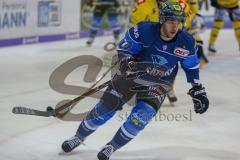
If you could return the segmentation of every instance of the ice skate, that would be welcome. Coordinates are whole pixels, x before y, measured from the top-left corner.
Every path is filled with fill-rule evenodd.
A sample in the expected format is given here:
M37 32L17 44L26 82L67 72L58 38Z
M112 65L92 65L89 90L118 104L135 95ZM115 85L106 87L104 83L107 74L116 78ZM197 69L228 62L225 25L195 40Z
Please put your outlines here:
M88 41L86 43L87 47L91 47L94 40L94 38L90 37Z
M99 160L109 160L110 157L114 151L114 147L112 145L108 144L107 145L103 147L103 149L99 152L97 156Z
M214 46L213 45L209 45L208 50L208 54L209 56L213 56L216 55L216 51L217 52Z
M79 137L75 136L73 136L73 137L63 142L62 146L62 150L65 152L70 152L74 149L81 144L83 144L83 142Z

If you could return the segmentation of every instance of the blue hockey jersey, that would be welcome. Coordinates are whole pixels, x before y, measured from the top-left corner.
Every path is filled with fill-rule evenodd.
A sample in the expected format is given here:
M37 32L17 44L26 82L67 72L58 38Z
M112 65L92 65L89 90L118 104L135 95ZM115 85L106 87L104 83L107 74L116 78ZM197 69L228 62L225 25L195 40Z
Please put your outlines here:
M199 61L196 54L197 49L195 41L193 37L184 31L179 31L175 38L170 41L164 41L160 36L160 24L152 22L142 22L135 27L129 29L126 33L124 38L119 42L117 52L123 54L129 54L135 57L138 57L139 62L146 62L160 65L164 72L159 71L153 73L160 73L153 76L149 76L145 75L144 79L151 79L151 81L158 82L158 80L164 80L169 83L173 83L177 73L178 69L179 62L186 73L187 81L191 83L198 83L199 79ZM155 78L155 80L152 79Z

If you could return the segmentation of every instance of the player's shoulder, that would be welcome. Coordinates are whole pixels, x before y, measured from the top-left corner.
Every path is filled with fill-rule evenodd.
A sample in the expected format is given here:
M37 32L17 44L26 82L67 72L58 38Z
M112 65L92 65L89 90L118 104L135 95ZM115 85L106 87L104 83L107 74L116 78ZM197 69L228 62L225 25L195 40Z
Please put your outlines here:
M160 25L158 22L141 22L139 23L138 23L137 27L140 34L146 38L145 36L150 37L154 36L158 30Z
M184 42L184 43L194 45L195 44L195 40L193 36L185 31L181 31L178 33L178 37L179 41Z
M129 34L131 37L133 39L138 42L142 43L144 45L148 46L154 41L157 30L158 32L159 23L153 22L141 22L137 24L138 25L134 27L129 29Z
M185 58L188 56L191 56L196 54L197 45L195 40L193 36L188 33L184 31L180 31L177 36L177 44L180 48L178 53L177 54Z
M138 22L138 27L142 29L154 27L159 26L159 23L158 22L154 22L144 21L139 23Z

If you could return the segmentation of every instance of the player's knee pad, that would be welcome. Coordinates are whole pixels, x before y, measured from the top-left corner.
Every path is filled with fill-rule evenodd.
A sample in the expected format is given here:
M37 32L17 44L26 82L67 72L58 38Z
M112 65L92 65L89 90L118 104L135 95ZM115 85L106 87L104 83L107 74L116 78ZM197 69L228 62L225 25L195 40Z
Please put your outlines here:
M224 26L225 22L223 21L217 20L219 21L215 21L214 24L214 28L216 29L220 29Z
M121 128L124 133L125 134L129 137L134 137L141 131L145 128L145 127L151 120L156 114L156 111L153 107L146 103L142 101L139 101L134 108L133 108L131 113L126 121Z
M93 130L94 130L98 127L102 125L106 122L111 118L113 117L116 112L116 110L112 109L105 105L104 104L102 101L99 101L87 116L85 120L85 125L86 123L87 127Z
M114 89L113 90L113 86L110 86L104 93L102 97L101 96L101 101L105 103L103 104L112 110L121 110L122 108L122 107L126 101L124 101L123 95Z

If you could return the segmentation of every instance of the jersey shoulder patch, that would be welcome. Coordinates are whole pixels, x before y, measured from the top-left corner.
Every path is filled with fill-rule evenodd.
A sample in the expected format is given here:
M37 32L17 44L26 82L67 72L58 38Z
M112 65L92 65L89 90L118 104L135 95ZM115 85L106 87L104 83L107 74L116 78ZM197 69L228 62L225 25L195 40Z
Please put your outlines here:
M187 44L189 44L193 46L195 46L195 40L193 36L188 33L184 31L181 31L179 35L178 36L180 37L181 41L182 41Z

